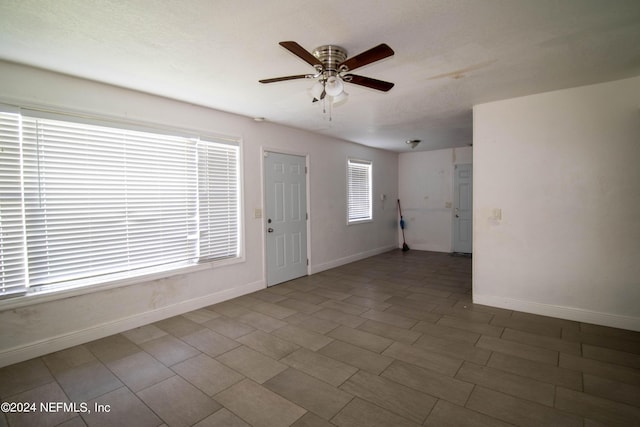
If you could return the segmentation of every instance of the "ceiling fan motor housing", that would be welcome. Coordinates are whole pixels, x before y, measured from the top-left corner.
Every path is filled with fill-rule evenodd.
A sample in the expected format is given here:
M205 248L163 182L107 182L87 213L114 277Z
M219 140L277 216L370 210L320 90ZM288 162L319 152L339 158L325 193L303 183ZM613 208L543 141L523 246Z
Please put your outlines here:
M347 50L341 47L334 45L325 45L315 48L312 53L324 66L324 77L326 78L337 75L339 71L337 66L347 59Z

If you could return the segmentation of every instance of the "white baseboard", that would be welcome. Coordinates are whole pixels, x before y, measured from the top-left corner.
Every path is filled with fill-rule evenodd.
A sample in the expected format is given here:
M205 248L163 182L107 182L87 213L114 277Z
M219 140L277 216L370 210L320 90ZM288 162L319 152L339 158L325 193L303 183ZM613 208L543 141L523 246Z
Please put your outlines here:
M357 261L376 255L396 249L398 249L398 247L394 245L391 245L351 255L350 256L334 260L324 263L315 265L311 265L309 269L309 274L314 274L337 267Z
M552 305L529 301L486 295L478 295L474 293L473 298L474 303L546 316L617 328L636 331L640 331L640 318L594 311L571 307Z
M178 315L263 289L267 286L264 281L257 281L252 283L221 291L201 297L183 301L178 303L156 309L88 328L64 334L24 346L7 350L0 353L0 367L6 366L95 340Z

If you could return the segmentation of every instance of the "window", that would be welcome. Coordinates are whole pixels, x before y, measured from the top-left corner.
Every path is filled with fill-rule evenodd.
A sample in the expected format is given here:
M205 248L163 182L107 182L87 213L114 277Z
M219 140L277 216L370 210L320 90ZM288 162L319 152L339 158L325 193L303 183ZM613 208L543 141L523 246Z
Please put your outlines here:
M356 160L348 160L347 174L348 176L348 223L352 223L370 220L372 219L372 195L371 172L372 166L371 162Z
M198 262L238 257L240 251L239 147L237 142L141 131L83 123L71 118L18 110L11 112L0 112L0 277L0 297L25 293L31 290L48 290L89 285L194 264Z

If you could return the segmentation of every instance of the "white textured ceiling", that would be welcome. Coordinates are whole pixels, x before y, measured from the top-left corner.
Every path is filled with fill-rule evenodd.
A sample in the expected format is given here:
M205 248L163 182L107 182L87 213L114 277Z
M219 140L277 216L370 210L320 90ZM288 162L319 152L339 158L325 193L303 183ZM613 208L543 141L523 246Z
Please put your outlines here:
M409 151L405 139L423 139L417 151L469 145L472 141L472 108L473 104L640 75L640 0L331 0L260 0L0 0L0 58L189 102L251 117L263 117L267 120L393 151ZM394 88L386 93L348 84L349 101L334 109L331 122L318 104L312 104L308 91L310 80L296 80L264 85L258 79L313 72L313 68L277 44L286 40L294 40L310 51L323 44L337 44L347 49L350 57L385 42L396 51L394 56L358 69L356 74L396 83Z

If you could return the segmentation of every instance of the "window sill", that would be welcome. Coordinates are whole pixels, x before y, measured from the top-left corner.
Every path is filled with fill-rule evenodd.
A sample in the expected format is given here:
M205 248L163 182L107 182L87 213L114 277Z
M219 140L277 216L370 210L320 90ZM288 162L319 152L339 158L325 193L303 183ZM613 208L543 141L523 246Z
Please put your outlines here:
M353 221L348 221L347 224L347 226L349 226L361 224L372 223L373 221L373 219L367 219L363 220Z
M65 289L56 289L37 291L33 291L24 295L6 299L0 301L0 312L16 309L32 305L50 302L54 301L108 290L123 287L135 285L156 280L165 279L170 277L203 271L245 262L244 255L236 258L208 262L154 272L143 275L133 277L121 278L99 284L84 286L78 286Z

